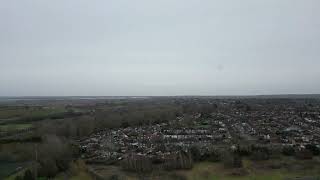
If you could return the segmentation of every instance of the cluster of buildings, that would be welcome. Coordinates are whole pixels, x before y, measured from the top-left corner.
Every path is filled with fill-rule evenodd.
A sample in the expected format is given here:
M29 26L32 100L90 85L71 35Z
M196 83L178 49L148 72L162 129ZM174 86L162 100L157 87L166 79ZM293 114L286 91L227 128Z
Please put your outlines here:
M320 146L320 106L308 106L299 104L287 103L284 104L255 101L247 103L243 105L230 100L225 100L219 102L213 112L204 116L201 112L193 113L192 118L192 123L186 121L186 116L180 117L170 122L146 126L121 128L117 129L105 129L79 141L80 146L83 153L82 158L89 162L95 163L102 162L112 162L124 159L129 156L136 155L160 160L182 151L187 153L191 146L196 146L203 152L213 146L220 146L231 147L240 140L251 142L257 144L267 144L285 146L297 146L302 147L308 144Z
M83 159L87 160L87 162L112 162L116 160L120 160L130 154L134 154L146 156L151 158L155 158L169 156L172 154L182 151L187 152L190 148L192 146L196 145L204 149L203 151L214 144L222 144L231 142L231 137L224 123L220 121L220 122L213 121L202 123L201 122L197 123L192 127L176 127L178 123L183 123L180 117L178 119L169 123L165 123L148 126L121 128L112 130L108 129L93 134L89 137L79 141L80 147L83 153Z
M287 109L280 111L255 111L243 113L242 114L236 113L228 118L232 119L231 120L231 129L235 134L239 135L241 139L250 140L259 143L264 143L287 145L298 145L303 146L307 144L311 144L320 145L320 112L318 111L307 110L303 111L298 111L289 107Z

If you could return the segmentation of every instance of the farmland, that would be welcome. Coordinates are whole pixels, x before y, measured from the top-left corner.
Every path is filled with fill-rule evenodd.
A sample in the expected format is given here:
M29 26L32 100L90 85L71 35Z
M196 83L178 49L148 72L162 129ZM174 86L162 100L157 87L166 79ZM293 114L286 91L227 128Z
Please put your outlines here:
M65 112L65 109L60 107L53 107L49 108L41 107L35 106L37 107L23 106L9 106L5 107L0 107L0 120L10 119L19 118L25 118L40 117L44 117L53 114Z

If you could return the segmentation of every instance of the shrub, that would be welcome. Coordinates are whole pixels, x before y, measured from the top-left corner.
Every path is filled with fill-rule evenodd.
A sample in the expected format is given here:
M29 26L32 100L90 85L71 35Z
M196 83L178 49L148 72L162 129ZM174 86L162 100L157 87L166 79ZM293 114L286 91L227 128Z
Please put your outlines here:
M215 149L211 151L208 155L208 161L213 162L217 162L221 161L223 157L223 153L218 150L219 149Z
M251 155L252 151L251 147L249 146L244 146L246 145L241 146L241 144L239 147L238 145L237 152L240 156L247 156Z
M168 179L177 180L187 180L187 177L184 175L176 173L172 173L172 175L171 173Z
M63 171L64 171L69 168L69 165L73 157L73 151L72 147L68 144L66 140L58 137L56 136L51 135L46 137L44 142L38 146L38 151L39 173L40 176L49 177L54 177L58 172Z
M40 168L39 166L38 172L40 176L49 177L54 177L59 171L57 165L56 167L56 162L52 159L46 158L48 159L46 159L40 163Z
M229 154L225 154L223 160L224 162L224 166L228 168L240 168L244 165L243 164L241 156L238 155L233 153L227 153Z
M306 144L306 149L312 152L312 154L316 156L320 154L320 150L316 145L312 144L308 144L307 146Z
M295 154L295 150L294 147L290 146L285 146L284 148L283 146L282 152L284 155L289 156L293 156Z
M20 176L16 176L14 180L22 180L24 179Z
M191 156L192 154L192 159L195 161L200 161L201 159L201 154L199 148L197 146L193 146L190 148Z
M259 147L261 148L255 148L252 153L251 158L252 160L259 161L268 160L270 157L270 150L269 152L268 148L264 147Z
M307 149L304 149L297 151L296 156L296 158L303 160L312 159L313 157L313 155L311 151Z
M23 180L34 180L34 178L32 172L30 170L26 170L24 174Z
M109 180L119 180L120 178L121 177L117 174L113 174L115 175L111 175L108 179Z

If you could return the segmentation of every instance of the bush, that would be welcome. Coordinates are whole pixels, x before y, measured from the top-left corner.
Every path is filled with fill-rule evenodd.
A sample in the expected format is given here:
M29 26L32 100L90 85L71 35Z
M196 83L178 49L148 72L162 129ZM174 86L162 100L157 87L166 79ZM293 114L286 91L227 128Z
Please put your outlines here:
M181 174L176 173L172 173L172 175L171 173L168 179L177 180L187 180L187 177Z
M302 149L302 150L297 151L296 156L296 158L303 160L312 159L313 157L313 155L311 151L306 149Z
M24 179L20 176L16 176L14 180L22 180Z
M56 162L52 159L46 158L48 159L46 159L40 163L40 166L38 170L39 176L48 177L54 177L59 171L58 167L56 166Z
M23 180L34 180L34 178L32 172L30 170L26 170L24 174Z
M207 155L208 159L208 161L213 162L220 162L222 160L223 156L222 152L218 151L220 150L214 149L211 153Z
M284 148L283 146L282 153L287 156L291 156L295 155L295 151L294 147L290 146L285 146Z
M119 180L120 178L120 176L116 174L112 175L107 179L110 180Z
M308 144L307 146L306 144L306 149L312 152L313 155L316 156L320 154L320 150L316 145L312 144Z
M236 154L232 153L228 154L230 153L224 155L224 157L223 162L224 160L224 166L228 168L240 168L244 165L243 164L241 156L240 156Z
M190 148L191 156L192 154L192 159L195 161L200 161L201 159L201 155L200 150L197 146L193 146Z
M249 146L243 146L239 145L237 149L237 153L241 156L247 156L251 155L252 151L251 147Z
M121 163L122 168L129 171L139 172L140 173L144 172L148 172L152 171L152 160L145 156L132 154L133 155L131 155L124 159Z
M279 147L271 147L270 150L270 159L273 159L271 158L275 159L279 159L281 157L282 153L282 149Z
M266 148L262 147L264 148L260 147L262 148L257 148L253 150L251 157L252 160L259 161L268 160L270 157L270 151Z
M49 177L54 177L58 172L67 170L71 161L73 157L73 150L71 146L69 145L65 139L62 139L56 136L51 135L46 137L44 143L39 145L38 150L39 173L40 176Z

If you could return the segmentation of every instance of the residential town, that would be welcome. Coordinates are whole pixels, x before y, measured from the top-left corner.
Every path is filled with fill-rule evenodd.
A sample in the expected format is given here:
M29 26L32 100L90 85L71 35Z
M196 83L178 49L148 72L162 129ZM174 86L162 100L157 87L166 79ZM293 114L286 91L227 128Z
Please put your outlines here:
M272 147L283 148L290 147L297 151L303 151L309 144L320 149L320 107L316 106L300 107L274 104L270 105L262 105L251 102L245 105L238 101L230 100L219 100L216 106L227 107L209 113L193 112L191 116L184 114L171 121L157 124L131 127L125 127L102 130L78 141L81 149L83 159L88 163L98 163L111 164L118 161L123 161L133 155L147 158L151 161L157 160L164 163L166 158L178 153L179 152L184 152L188 153L192 147L197 147L201 155L209 154L217 148L231 149L236 150L238 146L244 142L257 145ZM193 100L195 103L199 100Z

